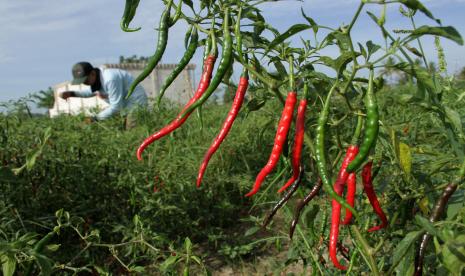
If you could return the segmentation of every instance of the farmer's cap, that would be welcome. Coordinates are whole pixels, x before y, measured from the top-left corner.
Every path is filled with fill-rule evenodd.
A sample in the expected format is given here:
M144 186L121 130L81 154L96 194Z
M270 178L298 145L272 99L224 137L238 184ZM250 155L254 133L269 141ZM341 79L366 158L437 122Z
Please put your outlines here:
M71 83L73 85L78 85L83 83L87 78L90 73L93 69L93 66L88 62L78 62L72 67L72 71L73 79Z

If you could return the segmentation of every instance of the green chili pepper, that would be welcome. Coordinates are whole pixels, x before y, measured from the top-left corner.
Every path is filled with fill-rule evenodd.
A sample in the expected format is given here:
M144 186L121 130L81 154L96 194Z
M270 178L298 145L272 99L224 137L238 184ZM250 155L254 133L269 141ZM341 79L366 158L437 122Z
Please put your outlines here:
M170 0L168 3L166 8L162 14L160 19L159 28L157 47L155 52L153 56L149 60L147 65L143 71L131 84L128 91L126 98L129 98L135 89L138 84L143 80L151 73L158 63L163 55L166 48L168 37L169 24L170 18L170 11L172 3L172 0Z
M216 73L210 84L208 88L202 96L194 103L187 109L184 112L182 116L183 117L190 113L197 108L203 104L214 92L221 82L224 76L230 67L233 60L232 51L232 40L231 35L229 29L229 10L230 9L226 8L223 23L223 38L222 57ZM212 51L215 51L215 42L212 42L213 46Z
M340 196L336 193L330 183L330 178L326 166L325 138L325 129L329 114L329 109L331 96L337 85L338 81L337 80L331 89L328 94L319 118L317 127L316 131L315 144L315 154L316 162L319 174L321 179L323 183L323 189L327 192L330 197L334 199L339 203L345 208L348 209L356 216L359 214Z
M120 22L120 26L123 31L128 32L133 32L137 31L141 29L141 27L135 28L133 29L129 28L129 25L133 18L134 18L137 8L139 4L140 0L126 0L124 12L122 18Z
M165 80L160 90L159 95L157 101L157 105L159 106L162 99L166 90L172 83L176 78L188 64L194 55L196 51L198 44L198 32L196 28L192 31L190 43L184 55L176 66L171 73Z
M358 169L366 159L372 149L376 143L377 138L379 130L379 115L378 108L375 95L373 90L374 69L370 68L369 80L368 87L367 91L365 95L364 102L366 109L367 114L366 119L364 130L364 137L360 147L359 153L355 158L348 166L346 170L350 173Z

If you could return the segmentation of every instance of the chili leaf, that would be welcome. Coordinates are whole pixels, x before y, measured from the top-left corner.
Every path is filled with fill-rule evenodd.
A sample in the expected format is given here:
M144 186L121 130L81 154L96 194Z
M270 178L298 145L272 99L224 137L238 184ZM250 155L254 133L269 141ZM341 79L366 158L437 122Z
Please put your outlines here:
M416 78L418 82L418 84L421 84L425 86L428 90L432 91L436 91L436 86L430 74L426 69L416 65L405 62L401 62L393 66L394 68L402 71ZM423 98L425 97L420 97Z
M330 33L325 37L323 41L325 41L327 40L331 42L335 41L342 52L351 52L350 49L350 42L349 37L345 34L338 30L337 30ZM325 42L321 43L324 44L324 43Z
M172 266L178 262L181 258L180 256L176 254L175 256L172 255L165 260L160 266L160 270L164 272L168 271L171 267Z
M246 106L247 110L247 114L251 112L259 110L259 109L265 105L266 101L267 100L257 98L253 98L248 102Z
M2 255L0 261L1 259L2 265L2 271L4 276L13 276L16 269L16 260L13 254L11 255Z
M282 78L286 78L287 74L287 72L279 57L274 57L269 61L273 63L281 77Z
M380 21L378 17L369 11L365 12L371 17L371 19L379 25L379 21Z
M312 27L306 24L296 24L292 26L289 29L283 33L275 38L268 46L266 51L265 54L276 47L276 46L292 36L300 32L308 29Z
M351 61L353 61L353 53L351 52L345 52L342 54L336 59L335 60L327 56L324 56L320 57L320 61L324 63L326 65L335 69L338 74L340 74ZM359 57L360 53L355 53L357 57L358 55Z
M407 144L400 142L399 145L399 162L402 169L407 175L410 175L411 174L411 170L412 160L410 148Z
M435 236L439 236L439 232L435 229L434 225L427 219L421 216L417 215L416 214L415 219L416 223L420 226L426 231L430 234Z
M442 246L441 255L444 266L454 275L460 275L465 267L465 235L461 234L454 239L447 242Z
M363 57L367 58L368 56L367 52L364 47L363 47L361 43L358 42L357 44L358 44L360 51Z
M200 257L195 256L191 256L191 259L195 261L197 264L201 265L202 263L200 259L198 258Z
M456 132L462 135L463 135L462 123L460 115L457 111L446 106L445 107L445 114L447 119L453 126Z
M423 56L420 52L419 50L414 47L411 46L407 44L406 43L405 47L407 50L418 57L422 58Z
M192 244L191 240L187 237L186 236L184 243L185 250L187 255L191 255L192 251Z
M307 16L304 12L303 8L301 6L301 11L302 15L307 21L309 23L315 34L318 32L319 27L317 23L311 18Z
M52 269L52 260L44 255L41 254L36 252L34 252L30 255L34 256L35 259L37 263L41 270L41 274L44 275L51 275Z
M378 45L373 43L370 39L369 41L366 42L366 44L368 51L368 57L369 57L376 52L382 47Z
M245 237L253 235L258 232L261 228L262 227L255 226L250 228L245 232L244 236L247 236Z
M256 12L257 16L257 20L254 25L254 32L255 36L259 36L265 29L265 23L264 25L265 20L264 18L259 11Z
M397 267L397 266L412 245L423 233L423 231L414 231L409 233L403 238L395 249L393 255L393 268Z
M429 35L440 36L451 40L455 42L460 45L464 45L463 39L460 34L455 28L451 26L441 27L433 27L424 25L416 29L411 32L407 39L407 41L411 41L420 37L421 36L425 35Z
M423 13L430 18L434 20L439 24L441 23L440 20L436 19L433 15L420 1L416 0L401 0L397 1L399 2L411 9L416 11L417 10L421 11Z

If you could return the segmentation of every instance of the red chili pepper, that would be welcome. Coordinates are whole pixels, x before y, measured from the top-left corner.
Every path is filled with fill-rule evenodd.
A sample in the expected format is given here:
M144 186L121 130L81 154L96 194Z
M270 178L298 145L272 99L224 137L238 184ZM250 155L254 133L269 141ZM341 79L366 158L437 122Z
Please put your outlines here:
M247 71L244 71L241 77L237 88L236 93L232 106L222 127L219 133L216 137L205 155L200 167L197 179L197 187L199 187L201 183L203 176L208 165L209 161L212 156L217 150L221 144L228 134L235 120L242 105L244 98L246 92L248 87L248 78Z
M181 126L187 119L191 113L186 114L184 117L181 117L186 109L201 97L209 85L212 75L214 64L216 60L216 55L209 55L204 63L204 69L197 89L193 96L174 120L166 126L160 130L156 132L144 140L137 150L137 159L140 160L142 159L142 154L146 147L155 141L167 135L175 130Z
M346 184L347 182L347 187L346 200L350 206L354 207L355 198L356 190L356 175L353 171L353 173L350 173L347 179ZM349 224L352 218L352 213L350 210L346 209L345 217L343 223L341 224L345 225Z
M346 182L349 175L349 174L346 170L346 169L348 165L355 157L358 153L359 149L358 146L354 145L350 145L347 150L346 152L346 156L345 156L341 165L335 185L341 185L343 186Z
M274 144L271 154L265 167L261 170L256 179L253 189L248 193L244 196L249 197L257 193L262 183L265 179L268 174L272 171L278 162L282 151L283 145L285 143L287 136L292 120L295 105L296 101L296 92L289 92L287 96L280 120L278 126L275 137Z
M381 224L368 229L368 232L376 231L381 229L387 227L388 223L387 217L381 208L375 192L373 186L371 174L373 161L369 161L363 168L362 173L362 178L365 192L375 212L381 220Z
M296 127L294 141L294 145L292 153L292 164L293 174L291 178L287 181L288 182L277 191L280 193L287 189L291 185L292 185L299 176L299 169L301 161L301 154L303 145L305 128L305 115L307 104L307 100L304 98L300 100L297 112Z
M336 200L332 200L332 214L330 231L329 246L329 254L330 258L333 263L338 269L345 270L348 268L340 264L337 258L337 247L339 231L340 217L341 210L341 206ZM340 196L342 195L343 185L338 185L334 184L334 191Z
M340 264L337 258L337 246L338 240L340 219L341 209L341 204L333 199L332 202L332 215L330 232L329 245L329 254L330 258L333 263L338 269L344 270L348 269ZM335 192L341 197L343 191L344 185L349 177L349 173L347 173L346 169L349 163L354 159L358 152L358 146L352 145L348 147L347 151L340 168L337 179L333 187Z

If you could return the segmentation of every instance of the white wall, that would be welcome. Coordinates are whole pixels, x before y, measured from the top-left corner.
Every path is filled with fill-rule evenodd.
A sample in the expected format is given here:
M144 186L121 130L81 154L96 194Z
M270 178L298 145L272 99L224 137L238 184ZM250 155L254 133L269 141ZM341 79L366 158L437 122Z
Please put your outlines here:
M50 117L54 117L63 114L77 115L83 113L88 116L95 115L100 110L107 108L109 104L103 100L97 97L83 98L75 97L71 97L65 100L59 96L60 93L66 91L79 91L83 90L87 86L81 85L72 85L68 82L64 82L56 85L53 87L55 96L55 100L53 108L49 109Z

